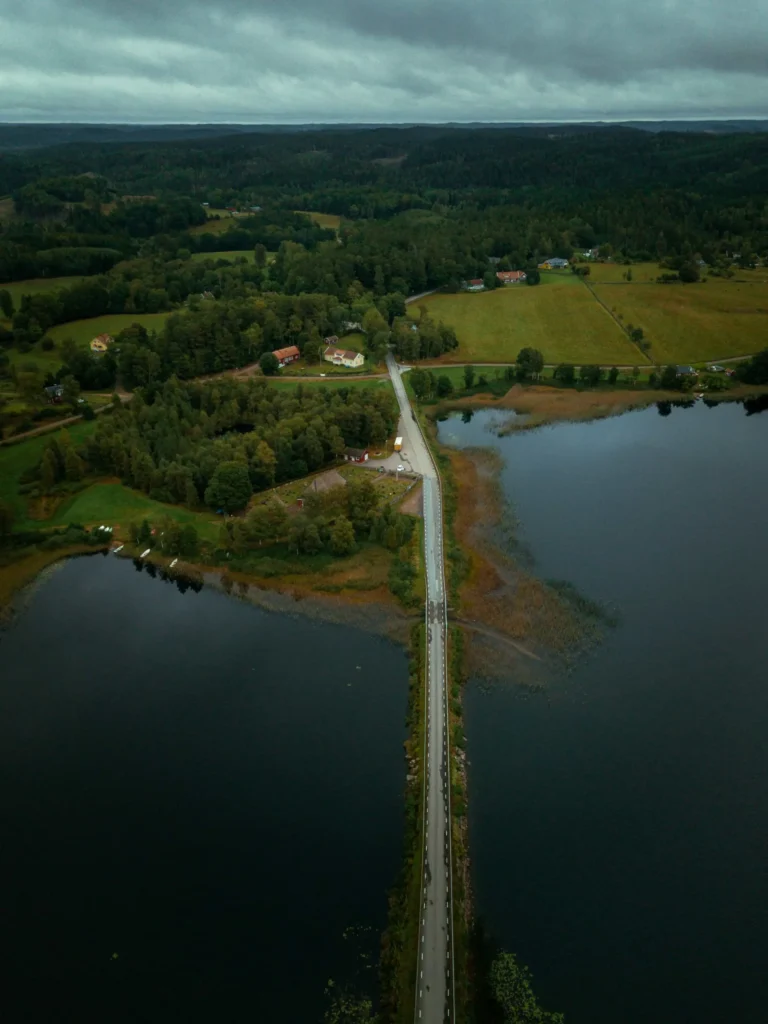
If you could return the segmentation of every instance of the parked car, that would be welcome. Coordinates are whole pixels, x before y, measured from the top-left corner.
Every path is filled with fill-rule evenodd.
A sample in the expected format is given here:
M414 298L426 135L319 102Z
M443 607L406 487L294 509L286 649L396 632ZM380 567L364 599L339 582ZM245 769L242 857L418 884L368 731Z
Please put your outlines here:
M707 366L707 370L710 372L725 372L725 367L720 365L715 364Z

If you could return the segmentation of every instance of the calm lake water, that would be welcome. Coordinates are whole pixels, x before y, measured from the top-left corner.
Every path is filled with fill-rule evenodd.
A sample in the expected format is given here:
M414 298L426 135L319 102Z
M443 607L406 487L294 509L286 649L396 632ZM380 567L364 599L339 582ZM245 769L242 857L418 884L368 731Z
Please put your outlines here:
M546 697L522 700L513 687L467 688L466 711L470 773L470 833L478 909L492 935L531 967L543 1006L565 1012L567 1024L764 1024L768 1017L768 687L766 584L768 580L768 414L748 416L740 404L708 408L700 403L661 417L655 407L597 423L560 425L499 439L486 430L490 412L442 423L441 438L460 446L494 446L504 458L503 486L520 520L520 538L531 550L540 577L566 579L591 598L618 606L623 621L601 648Z
M363 950L376 953L386 918L386 897L401 864L407 663L403 649L360 631L267 612L210 590L181 592L173 585L135 571L132 562L98 556L69 562L41 584L14 626L0 637L0 786L2 905L5 939L3 1021L204 1022L277 1021L310 1023L322 1017L326 979L351 980Z

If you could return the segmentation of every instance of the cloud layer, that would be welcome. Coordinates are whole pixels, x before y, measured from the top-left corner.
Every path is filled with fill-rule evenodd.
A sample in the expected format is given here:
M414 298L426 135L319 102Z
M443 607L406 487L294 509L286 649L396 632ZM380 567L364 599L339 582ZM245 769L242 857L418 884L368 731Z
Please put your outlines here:
M78 0L0 0L0 120L251 122L579 120L684 117L768 117L768 0L604 0L589 5L569 0L504 0L499 4L473 4L464 0L277 0L210 0Z

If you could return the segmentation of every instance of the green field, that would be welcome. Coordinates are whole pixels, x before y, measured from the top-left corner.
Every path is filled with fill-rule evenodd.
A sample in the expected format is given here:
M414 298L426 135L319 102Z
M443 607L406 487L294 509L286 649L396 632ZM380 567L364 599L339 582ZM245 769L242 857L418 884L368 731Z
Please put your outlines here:
M303 214L309 217L319 226L335 230L339 229L341 222L341 217L338 215L307 211L294 211Z
M95 483L62 502L51 517L42 521L27 517L25 497L18 492L19 480L22 474L41 459L44 449L54 434L46 434L16 444L0 447L0 499L8 502L14 510L16 528L51 527L77 522L87 525L99 524L124 526L133 520L145 517L157 519L165 513L182 523L194 522L202 536L214 539L218 525L211 513L196 513L184 508L164 504L151 499L118 483ZM74 444L81 444L96 428L96 421L77 423L66 429Z
M127 327L135 323L141 324L148 330L160 330L169 316L169 312L152 314L117 314L72 321L52 327L47 334L58 344L66 338L72 338L77 342L85 347L97 335L104 333L114 336Z
M217 260L219 259L234 260L239 257L243 257L249 262L254 262L255 255L253 250L228 250L222 251L199 253L195 253L190 256L191 260L198 262L209 260Z
M41 459L44 449L53 434L38 436L20 443L0 447L0 498L10 503L16 515L16 526L30 525L32 521L26 521L24 498L18 494L19 479L22 474ZM81 443L96 429L96 420L76 424L68 428L69 435L74 443Z
M421 300L417 305L424 305L431 316L452 326L456 330L460 347L442 358L440 362L514 362L520 349L527 346L539 349L549 364L562 362L636 365L644 361L642 355L607 312L602 308L581 280L574 275L543 272L539 286L516 285L480 293L437 294Z
M207 233L216 234L224 233L235 228L237 224L236 220L229 212L224 209L207 209L207 222L199 225L194 225L188 229L189 233L193 235L203 234Z
M83 348L87 347L92 339L103 332L113 336L134 323L140 323L149 330L160 330L170 313L153 314L118 314L67 322L53 327L48 331L48 335L57 345L52 351L44 351L39 342L28 352L22 353L15 349L7 350L12 364L19 366L29 363L33 363L45 372L55 372L62 362L60 344L65 338L72 338Z
M709 278L706 283L662 285L598 285L594 291L616 315L622 315L624 323L642 327L651 345L650 359L657 363L691 363L720 360L753 353L768 345L768 283L752 277L753 284L730 279Z
M21 303L21 297L26 294L37 294L71 286L84 280L83 276L66 276L55 278L40 278L4 283L0 284L0 289L9 291L13 299L15 309L19 310Z
M183 525L190 522L194 524L203 539L215 540L218 530L218 522L211 511L200 513L178 506L161 503L118 483L95 483L58 506L54 515L40 524L48 526L65 525L70 522L76 522L87 526L102 524L124 529L130 522L146 518L153 521L166 514Z

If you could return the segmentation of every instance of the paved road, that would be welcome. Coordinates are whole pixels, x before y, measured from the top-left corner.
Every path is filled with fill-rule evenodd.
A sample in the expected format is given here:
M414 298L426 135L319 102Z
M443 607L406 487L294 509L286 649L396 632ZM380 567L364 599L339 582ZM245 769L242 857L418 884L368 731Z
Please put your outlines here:
M446 622L446 598L444 574L441 496L438 477L427 446L415 419L394 357L389 353L387 363L401 410L404 444L412 469L423 477L423 501L427 579L427 668L426 763L424 810L426 843L423 850L422 895L414 1021L426 1024L440 1024L454 1019L452 892L450 829L450 801L445 638Z

